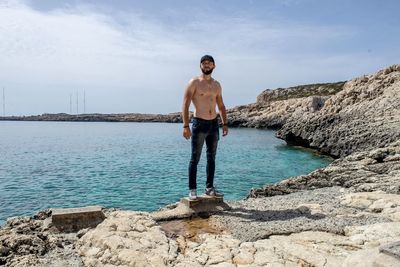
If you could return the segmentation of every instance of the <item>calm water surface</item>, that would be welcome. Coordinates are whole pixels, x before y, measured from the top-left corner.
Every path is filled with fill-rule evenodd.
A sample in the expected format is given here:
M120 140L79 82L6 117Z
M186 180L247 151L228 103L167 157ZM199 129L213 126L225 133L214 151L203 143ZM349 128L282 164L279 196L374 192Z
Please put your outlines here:
M164 205L174 202L187 195L187 170L190 154L190 142L182 138L182 124L146 123L69 122L14 122L0 121L0 224L4 224L6 218L19 215L32 215L38 211L52 207L76 207L88 205L100 205L134 210L153 211ZM274 131L251 129L230 129L229 135L220 139L217 155L217 163L215 181L216 186L225 193L225 199L234 200L244 198L251 188L279 181L290 176L302 175L329 164L332 160L303 149L286 146L285 142L274 137ZM198 190L202 191L205 184L205 148L198 167Z

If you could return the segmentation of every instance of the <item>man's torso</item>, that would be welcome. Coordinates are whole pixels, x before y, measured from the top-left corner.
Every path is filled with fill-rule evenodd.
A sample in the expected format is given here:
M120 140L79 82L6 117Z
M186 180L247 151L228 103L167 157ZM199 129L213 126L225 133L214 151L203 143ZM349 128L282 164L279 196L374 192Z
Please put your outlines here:
M195 107L194 116L200 118L207 120L211 120L217 117L216 109L217 101L217 96L220 88L218 82L213 79L209 80L206 80L198 76L195 80L195 91L192 97L192 101Z

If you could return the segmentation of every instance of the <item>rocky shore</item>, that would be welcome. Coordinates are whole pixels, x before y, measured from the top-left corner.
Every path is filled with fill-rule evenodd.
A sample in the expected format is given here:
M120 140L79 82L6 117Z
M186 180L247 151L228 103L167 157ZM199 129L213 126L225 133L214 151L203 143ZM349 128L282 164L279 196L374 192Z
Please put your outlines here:
M386 146L392 142L400 139L400 119L399 82L400 65L394 65L371 75L362 76L347 82L344 86L343 90L329 98L319 112L309 112L299 117L289 119L278 132L277 136L291 143L296 143L314 148L336 157L343 157L355 152L363 151Z
M277 91L264 91L257 99L257 103L235 108L229 111L229 119L232 126L279 129L276 136L292 144L313 148L338 158L328 166L305 175L291 178L278 183L251 190L247 199L239 201L229 202L230 210L199 214L203 218L177 219L168 221L157 213L112 210L106 211L106 219L94 229L86 229L76 233L67 234L56 232L48 222L49 212L43 212L32 218L12 218L0 231L0 265L13 266L308 266L400 266L400 237L400 65L394 65L371 75L356 78L346 83L311 85L312 93L306 93L304 87L284 89ZM170 213L179 210L176 204L162 209Z

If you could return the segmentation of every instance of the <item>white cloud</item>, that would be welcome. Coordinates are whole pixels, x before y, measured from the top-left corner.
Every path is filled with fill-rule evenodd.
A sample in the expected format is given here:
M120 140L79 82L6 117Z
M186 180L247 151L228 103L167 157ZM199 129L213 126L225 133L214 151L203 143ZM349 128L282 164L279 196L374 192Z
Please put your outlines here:
M90 112L171 112L179 110L183 88L191 76L198 74L198 59L205 52L215 55L217 62L216 77L222 81L226 93L225 100L228 107L254 101L258 93L267 87L276 87L303 81L319 81L323 78L340 77L345 73L339 66L346 65L348 70L354 63L353 56L328 56L320 48L355 35L357 30L340 26L331 27L325 26L303 25L288 21L260 21L243 17L211 17L199 14L195 19L179 26L173 26L159 20L137 14L120 12L114 15L103 13L89 6L79 6L43 12L32 9L25 2L11 1L1 1L0 6L0 81L6 86L14 107L8 113L23 114L50 112L69 112L69 93L85 87L91 107ZM321 62L336 73L330 76L328 70L321 69ZM27 100L35 100L36 105L29 104Z

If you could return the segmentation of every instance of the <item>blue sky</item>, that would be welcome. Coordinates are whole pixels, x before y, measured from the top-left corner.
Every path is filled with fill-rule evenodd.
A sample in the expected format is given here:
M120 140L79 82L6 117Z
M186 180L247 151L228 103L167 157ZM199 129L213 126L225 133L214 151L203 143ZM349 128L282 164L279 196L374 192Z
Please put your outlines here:
M166 113L180 111L183 91L190 78L199 74L199 58L205 54L212 54L216 60L216 67L213 76L222 83L225 104L229 108L239 105L255 102L256 96L264 90L310 83L342 81L374 72L389 65L400 63L400 36L399 1L320 1L314 0L220 1L70 1L42 0L8 1L0 0L0 88L5 87L6 103L6 115L22 115L63 112L70 113L70 95L73 99L72 113L77 113L76 98L78 94L78 112L83 113L83 92L86 91L86 113Z

